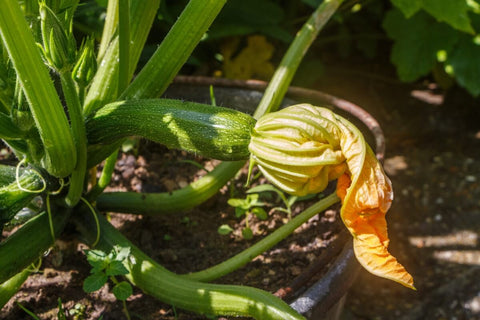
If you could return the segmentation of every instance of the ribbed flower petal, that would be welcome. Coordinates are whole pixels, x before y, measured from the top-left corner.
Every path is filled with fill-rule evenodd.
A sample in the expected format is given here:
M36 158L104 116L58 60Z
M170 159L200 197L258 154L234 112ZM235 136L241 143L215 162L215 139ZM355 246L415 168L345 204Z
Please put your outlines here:
M355 254L361 265L370 272L378 276L393 280L413 289L413 279L400 263L387 251L389 242L385 217L393 199L391 183L358 129L351 123L326 108L317 107L307 104L301 104L286 108L274 113L268 114L258 120L253 132L250 144L251 160L255 162L268 180L288 193L299 196L323 191L330 180L338 179L336 192L342 201L341 218L353 237Z

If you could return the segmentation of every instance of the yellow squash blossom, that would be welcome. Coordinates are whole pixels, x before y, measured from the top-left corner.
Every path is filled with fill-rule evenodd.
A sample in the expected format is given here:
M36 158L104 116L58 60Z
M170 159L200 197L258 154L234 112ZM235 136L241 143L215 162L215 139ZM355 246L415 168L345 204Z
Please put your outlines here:
M407 287L414 289L412 277L404 268L388 251L389 242L385 217L393 199L391 183L358 129L345 119L326 108L317 107L307 104L298 104L264 116L259 119L253 131L249 149L251 153L251 161L255 162L267 179L278 187L291 194L300 196L323 191L330 180L338 179L337 186L337 194L342 201L341 218L353 237L356 258L364 268L375 275L396 281Z

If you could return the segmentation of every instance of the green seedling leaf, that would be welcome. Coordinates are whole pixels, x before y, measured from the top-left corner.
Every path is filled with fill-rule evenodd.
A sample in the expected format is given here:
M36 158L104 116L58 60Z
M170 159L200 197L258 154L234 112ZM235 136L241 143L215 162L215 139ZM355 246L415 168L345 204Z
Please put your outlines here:
M399 78L403 81L413 81L428 74L432 69L437 61L437 52L442 50L449 52L458 40L458 33L447 25L436 21L425 13L419 12L408 20L399 10L392 10L387 13L383 25L389 37L395 40L392 50L391 57L391 61L395 64Z
M229 198L227 202L230 206L235 207L239 207L243 208L248 209L248 205L249 205L246 199L232 198L230 200Z
M129 257L131 249L132 248L128 247L114 246L114 251L115 249L116 255L115 260L119 261L123 261Z
M229 225L225 224L221 225L217 230L217 232L221 235L226 235L230 234L233 230Z
M107 255L105 252L98 250L85 250L85 255L86 253L87 260L92 267L91 273L96 273L100 271L102 271L107 267L109 263L109 258L108 260Z
M255 206L263 206L265 205L263 202L259 201L259 194L248 194L246 199L248 203L248 208L246 209L249 209Z
M67 320L63 306L61 298L58 298L57 303L58 307L57 318L59 320Z
M268 218L268 214L267 213L264 209L259 207L256 207L252 209L251 212L257 216L260 220L266 220Z
M235 210L235 216L238 218L243 217L241 216L245 215L248 210L249 209L244 209L240 207L236 207Z
M245 240L251 240L253 237L253 232L251 228L247 227L245 227L242 231L242 235Z
M117 300L124 301L126 300L132 295L133 291L132 287L129 282L123 281L117 284L113 287L112 291Z
M108 276L103 272L98 272L92 274L85 279L83 285L83 290L88 293L96 291L100 289L108 280Z
M115 260L111 262L106 269L105 272L107 276L111 276L124 275L129 273L129 272L126 268L121 261Z

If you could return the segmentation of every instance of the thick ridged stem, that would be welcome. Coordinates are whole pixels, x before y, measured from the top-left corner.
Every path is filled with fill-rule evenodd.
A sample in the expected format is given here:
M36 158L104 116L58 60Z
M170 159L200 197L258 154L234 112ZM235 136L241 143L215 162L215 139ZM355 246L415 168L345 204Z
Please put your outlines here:
M202 203L211 197L231 179L230 175L223 173L226 169L236 172L243 167L245 161L237 161L235 162L224 162L220 164L212 171L200 179L190 184L186 187L171 192L159 193L114 192L101 194L97 199L97 206L100 210L105 211L153 215L162 214L172 214L184 211L192 208Z
M106 52L101 52L98 70L92 82L85 98L84 109L84 114L89 115L98 108L117 99L118 94L119 68L119 35L112 37L111 30L116 30L118 22L118 18L111 23L116 23L114 27L110 27L104 30L105 34L102 37L102 45L101 49ZM152 24L156 16L156 13L161 0L143 0L141 1L132 1L130 4L130 25L129 72L128 79L132 77ZM114 6L111 11L109 6L108 14L116 15L117 6ZM103 37L108 38L105 42L109 44L103 49L104 42ZM115 0L109 2L117 2Z
M76 163L76 152L68 121L59 98L47 69L44 64L31 31L21 11L18 1L13 0L0 1L0 33L5 47L14 66L26 96L42 141L45 154L42 160L42 166L52 175L58 177L64 177L71 173Z
M224 5L227 0L191 0L183 11L180 16L154 54L135 79L121 97L123 99L139 99L159 97L165 90L172 81L175 76L187 60Z
M30 274L29 268L26 268L0 285L0 309L4 308L3 307L10 299L20 288L26 280Z
M194 281L186 279L169 271L154 261L136 247L106 220L103 216L99 216L100 228L100 240L95 248L109 253L115 244L124 247L130 247L131 253L125 265L129 271L128 280L148 294L176 307L204 314L242 316L252 317L264 320L296 320L305 319L288 306L285 302L265 291L250 287L244 286L211 284ZM76 212L73 216L79 230L89 245L93 242L97 234L95 223L90 212Z
M45 211L30 220L14 233L0 243L0 283L4 282L33 263L44 254L52 244L52 238L50 232L49 220ZM68 210L54 211L52 218L55 235L58 236L64 228L70 215L69 209Z

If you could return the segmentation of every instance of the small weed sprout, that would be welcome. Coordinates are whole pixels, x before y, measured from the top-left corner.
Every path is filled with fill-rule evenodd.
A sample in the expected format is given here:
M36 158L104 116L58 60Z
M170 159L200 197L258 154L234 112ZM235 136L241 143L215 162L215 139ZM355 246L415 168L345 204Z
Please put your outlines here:
M112 292L117 300L123 301L124 312L128 320L130 317L126 305L126 301L133 291L132 286L126 281L118 281L116 276L120 276L127 275L129 272L124 263L128 263L128 258L130 254L130 248L126 247L114 246L113 250L108 254L100 250L84 250L88 261L92 268L90 272L91 274L84 280L83 289L85 292L90 293L98 290L106 284L108 280L112 281L114 285Z

